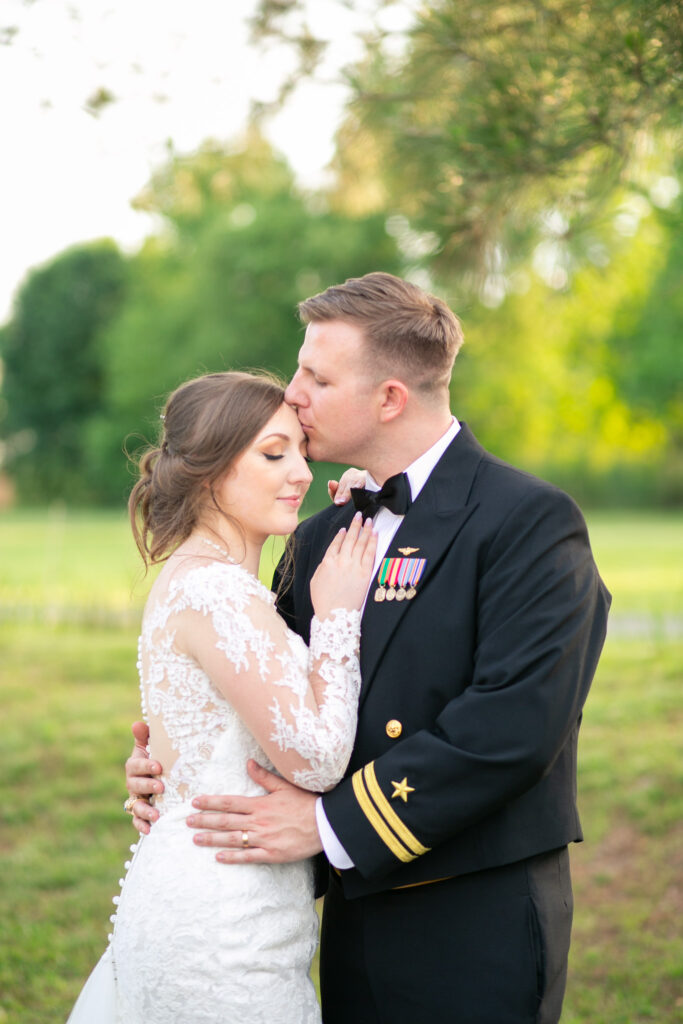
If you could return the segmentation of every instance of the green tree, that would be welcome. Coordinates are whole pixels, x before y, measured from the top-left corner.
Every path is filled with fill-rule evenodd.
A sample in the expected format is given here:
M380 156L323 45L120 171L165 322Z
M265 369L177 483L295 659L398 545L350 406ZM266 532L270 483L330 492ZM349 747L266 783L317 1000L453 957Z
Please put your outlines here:
M453 385L454 409L473 422L482 441L499 455L557 482L582 500L600 504L655 504L680 502L683 402L680 324L683 318L676 286L683 272L683 252L670 220L651 211L643 219L633 237L625 237L602 266L586 265L576 270L570 289L550 289L527 269L515 274L515 291L492 309L473 302L467 314L467 343L456 364Z
M389 228L413 273L423 273L463 316L468 341L455 369L455 410L471 419L483 440L496 452L556 480L583 497L604 500L680 500L683 400L681 395L680 200L681 82L683 75L683 4L678 0L435 0L413 5L413 25L399 34L388 32L390 1L343 4L367 15L364 57L344 74L351 87L347 116L337 136L335 205L356 212L387 210ZM301 64L283 90L284 100L298 76L314 73L323 40L312 46L306 19L313 12L310 0L261 0L253 26L257 35L286 42L302 52Z
M5 446L7 468L18 484L20 494L27 500L38 501L57 497L88 498L90 493L84 455L84 427L101 403L103 388L103 368L97 335L119 310L125 294L126 275L124 259L112 242L106 241L69 248L46 265L31 272L18 294L11 319L0 334L0 352L4 366L2 389L4 415L0 427Z
M296 302L333 283L380 268L399 273L402 265L395 241L386 231L384 215L376 214L355 218L329 209L323 197L297 192L290 168L258 134L252 133L242 146L229 149L210 142L190 156L172 156L136 202L163 217L165 228L149 240L130 262L130 287L125 304L100 339L107 376L102 405L88 425L87 443L92 474L102 497L119 502L131 484L122 452L123 439L133 451L143 438L154 439L158 432L158 412L166 394L181 381L203 372L235 368L266 367L288 377L294 368L301 335L296 316Z
M662 225L658 248L658 271L638 309L632 315L616 317L607 340L610 373L620 393L626 401L653 415L661 415L669 425L677 446L683 451L683 351L682 336L683 314L683 206L659 215Z
M683 76L683 5L680 0L435 0L419 6L400 47L379 28L367 34L364 59L345 73L352 87L348 118L340 134L338 160L342 183L357 197L359 172L376 180L375 195L388 206L408 217L413 229L432 233L430 265L444 275L458 274L461 285L480 285L485 276L525 260L536 244L549 236L564 238L576 263L584 263L604 241L603 215L617 187L641 191L672 172L672 154L680 137L681 87ZM306 25L307 0L261 0L254 25L257 35L287 40L302 53L300 73L309 73L322 48L313 46ZM390 4L379 0L369 6L377 19Z

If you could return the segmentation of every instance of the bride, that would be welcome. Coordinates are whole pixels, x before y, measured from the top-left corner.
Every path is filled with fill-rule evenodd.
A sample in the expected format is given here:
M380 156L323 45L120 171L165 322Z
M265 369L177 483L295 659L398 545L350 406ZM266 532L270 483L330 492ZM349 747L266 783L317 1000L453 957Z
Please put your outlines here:
M146 565L165 562L150 592L143 617L138 659L143 711L149 726L151 755L165 766L163 794L155 801L161 817L136 845L121 892L109 946L74 1007L68 1024L228 1024L319 1024L320 1013L308 970L318 940L311 863L220 865L210 849L196 845L185 822L194 794L262 793L246 771L250 757L307 790L326 791L342 778L354 742L360 675L358 658L361 609L373 565L375 542L370 520L362 527L359 516L334 538L310 585L315 617L309 647L286 627L274 608L274 597L257 579L260 551L267 536L291 534L311 476L305 457L305 436L279 385L268 378L243 373L217 373L184 383L166 402L161 444L144 455L129 504L134 536Z

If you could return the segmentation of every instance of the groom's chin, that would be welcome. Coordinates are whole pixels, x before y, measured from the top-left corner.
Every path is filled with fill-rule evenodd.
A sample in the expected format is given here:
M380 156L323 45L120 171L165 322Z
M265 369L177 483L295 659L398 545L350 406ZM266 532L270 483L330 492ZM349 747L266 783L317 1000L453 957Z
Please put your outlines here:
M327 461L324 451L321 451L319 446L315 441L308 437L306 452L307 457L310 461L314 462Z

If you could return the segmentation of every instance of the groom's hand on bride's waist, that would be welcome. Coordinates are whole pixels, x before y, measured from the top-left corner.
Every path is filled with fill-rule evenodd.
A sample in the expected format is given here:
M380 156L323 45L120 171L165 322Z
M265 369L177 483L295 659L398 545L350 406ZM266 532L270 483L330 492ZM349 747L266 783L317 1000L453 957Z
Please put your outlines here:
M290 862L315 855L323 849L317 829L315 810L316 794L302 790L261 767L253 761L248 762L248 771L253 780L267 790L266 796L250 797L225 795L217 796L200 796L191 801L198 811L186 820L191 828L202 830L195 834L194 841L197 845L221 848L215 858L224 863Z
M159 816L159 812L149 803L148 797L162 792L164 788L163 783L156 777L162 773L162 765L150 759L147 747L149 739L149 729L144 722L135 722L132 727L135 743L131 756L126 763L126 787L131 798L139 797L130 809L133 819L133 825L140 833L147 834L150 830L150 823L155 821Z

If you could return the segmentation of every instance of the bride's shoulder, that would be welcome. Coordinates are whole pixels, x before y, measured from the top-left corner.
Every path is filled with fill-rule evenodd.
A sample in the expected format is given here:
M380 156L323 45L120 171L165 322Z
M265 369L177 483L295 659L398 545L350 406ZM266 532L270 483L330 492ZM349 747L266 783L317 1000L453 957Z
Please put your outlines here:
M230 604L244 605L253 599L257 599L268 604L273 604L274 596L260 581L239 564L226 560L201 557L189 560L169 582L169 596L171 600L182 599L189 601L192 607L203 609L215 606L224 606L227 600Z

